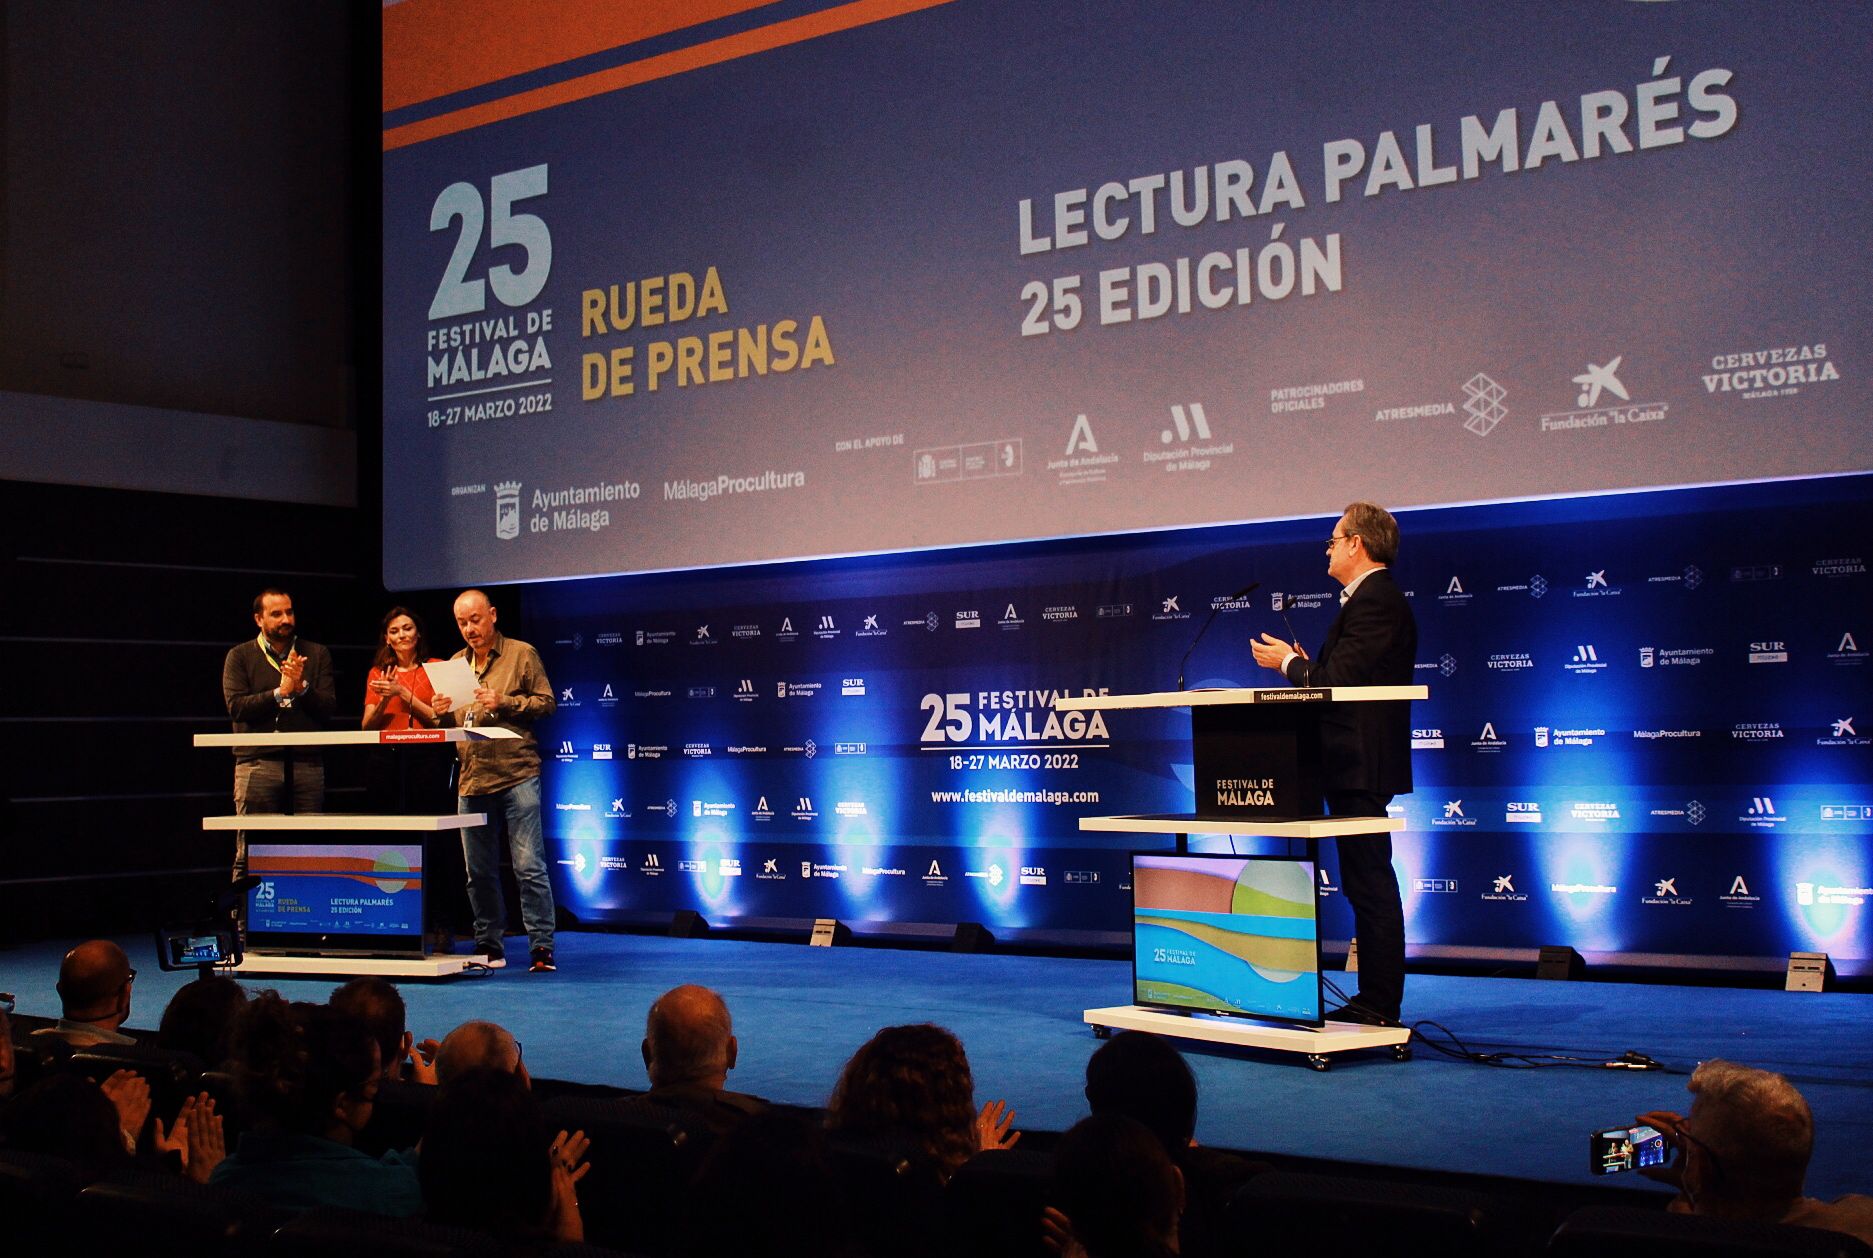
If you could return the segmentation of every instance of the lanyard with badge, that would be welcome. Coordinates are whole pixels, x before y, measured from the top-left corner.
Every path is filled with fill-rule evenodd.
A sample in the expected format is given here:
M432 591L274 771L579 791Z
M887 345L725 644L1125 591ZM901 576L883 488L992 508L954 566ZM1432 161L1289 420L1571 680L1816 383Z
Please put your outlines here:
M256 641L263 653L263 658L283 676L283 664L286 658L275 654L268 643L264 632L257 636ZM280 707L289 708L293 706L293 696L289 694L275 699ZM288 658L292 654L297 639L293 645L289 645Z

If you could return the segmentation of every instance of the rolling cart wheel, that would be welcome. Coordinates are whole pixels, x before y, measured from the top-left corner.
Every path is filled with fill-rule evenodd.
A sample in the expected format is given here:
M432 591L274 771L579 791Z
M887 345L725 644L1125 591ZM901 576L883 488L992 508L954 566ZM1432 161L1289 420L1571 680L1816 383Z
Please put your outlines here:
M1111 1030L1109 1027L1095 1024L1091 1028L1096 1039L1104 1040L1110 1038L1111 1034Z
M1411 1060L1413 1055L1412 1050L1409 1045L1394 1045L1392 1049L1392 1054L1395 1060L1400 1061L1407 1061Z
M1331 1063L1328 1056L1320 1054L1308 1054L1306 1059L1311 1068L1319 1073L1329 1071Z

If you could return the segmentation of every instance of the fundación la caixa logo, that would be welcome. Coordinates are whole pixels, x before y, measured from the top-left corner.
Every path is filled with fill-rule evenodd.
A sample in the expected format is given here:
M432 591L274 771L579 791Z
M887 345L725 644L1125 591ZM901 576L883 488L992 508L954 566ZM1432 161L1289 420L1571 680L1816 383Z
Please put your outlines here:
M1584 371L1571 377L1571 383L1579 387L1574 399L1577 410L1542 415L1539 422L1540 430L1545 433L1640 424L1665 420L1670 407L1664 402L1632 403L1630 393L1618 374L1623 362L1623 355L1616 355L1603 364L1588 362ZM1626 405L1602 407L1604 395L1610 395Z

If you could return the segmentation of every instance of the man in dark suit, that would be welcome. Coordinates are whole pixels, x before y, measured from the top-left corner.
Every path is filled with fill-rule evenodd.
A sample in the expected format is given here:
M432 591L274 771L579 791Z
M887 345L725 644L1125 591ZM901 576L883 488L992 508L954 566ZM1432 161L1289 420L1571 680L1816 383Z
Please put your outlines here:
M1319 687L1411 684L1418 635L1410 606L1388 571L1400 544L1396 521L1386 510L1371 503L1357 502L1347 508L1327 542L1328 574L1342 585L1341 608L1316 657L1266 634L1251 644L1256 663L1280 671L1292 684ZM1353 911L1360 954L1360 993L1332 1017L1347 1021L1396 1023L1400 1015L1405 979L1405 939L1401 897L1392 864L1389 834L1337 838L1343 887ZM1327 787L1326 810L1333 817L1384 817L1392 797L1412 791L1409 704L1405 701L1332 705L1323 713L1320 732Z

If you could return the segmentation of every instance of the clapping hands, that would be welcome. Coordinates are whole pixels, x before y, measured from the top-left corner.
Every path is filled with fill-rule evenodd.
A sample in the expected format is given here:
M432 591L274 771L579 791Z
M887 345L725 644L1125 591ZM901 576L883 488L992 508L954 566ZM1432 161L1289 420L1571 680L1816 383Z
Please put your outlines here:
M171 1128L166 1134L161 1118L155 1120L153 1139L157 1153L177 1153L187 1177L197 1183L206 1183L213 1170L226 1156L224 1120L216 1111L214 1097L204 1092L184 1101Z

